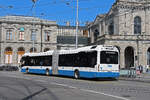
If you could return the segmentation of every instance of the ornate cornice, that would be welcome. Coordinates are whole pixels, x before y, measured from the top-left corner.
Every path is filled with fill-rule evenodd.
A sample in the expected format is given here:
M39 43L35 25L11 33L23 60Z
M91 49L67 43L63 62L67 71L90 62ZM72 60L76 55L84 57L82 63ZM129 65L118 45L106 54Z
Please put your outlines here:
M139 5L141 6L129 5L120 4L116 6L118 9L123 9L136 10L150 10L150 6L143 6Z
M145 1L131 0L117 0L116 3L115 2L112 8L112 9L115 8L120 9L124 9L137 10L149 10L150 8L150 4L149 0L148 2L145 0Z
M57 25L56 21L52 21L40 19L35 17L23 16L2 16L4 17L0 17L0 22L2 23L6 23L13 24L11 23L16 24L31 24L42 25L40 24L45 25L47 25L54 26L52 25L56 26L57 26Z

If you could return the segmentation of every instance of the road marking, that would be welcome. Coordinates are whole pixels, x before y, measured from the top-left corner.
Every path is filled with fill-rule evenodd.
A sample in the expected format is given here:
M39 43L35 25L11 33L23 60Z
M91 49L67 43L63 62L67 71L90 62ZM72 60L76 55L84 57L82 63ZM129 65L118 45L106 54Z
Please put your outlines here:
M71 86L63 84L52 82L50 82L50 84L62 86L64 87L68 87L74 89L78 89L83 91L88 92L99 94L111 97L123 100L131 100L123 97L122 97L109 94L107 94L105 93L92 90L83 89Z
M68 85L62 84L51 82L50 84L58 85L61 86L68 87L73 89L77 89L77 87L70 86Z
M122 97L109 94L108 94L101 92L94 91L92 90L80 89L80 90L93 93L100 94L111 97L124 100L131 100L123 97Z
M123 97L122 97L109 94L107 94L105 93L92 90L82 89L80 88L67 85L54 82L49 82L50 84L57 85L70 88L74 89L78 89L83 91L88 92L99 94L111 97L123 100L131 100ZM33 78L26 77L22 77L22 79L28 79L29 80ZM35 81L44 82L45 83L47 81L43 80L33 80Z

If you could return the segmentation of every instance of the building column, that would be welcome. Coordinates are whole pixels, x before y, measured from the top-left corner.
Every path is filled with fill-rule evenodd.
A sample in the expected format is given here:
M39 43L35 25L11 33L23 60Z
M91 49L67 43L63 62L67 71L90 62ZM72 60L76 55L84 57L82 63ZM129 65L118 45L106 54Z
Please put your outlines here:
M99 35L97 36L101 36L102 35L101 32L101 24L97 24L99 25Z
M91 28L90 27L90 31L91 43L94 43L94 34Z
M18 51L17 48L13 48L13 53L12 58L13 56L12 61L12 63L16 65L17 63L18 65L17 58L18 58L17 51Z
M125 54L124 49L121 49L120 52L120 68L125 68Z
M148 66L147 65L147 59L148 55L147 57L148 49L150 46L145 45L147 44L142 44L143 46L142 45L140 52L141 50L140 58L139 59L139 63L144 67Z

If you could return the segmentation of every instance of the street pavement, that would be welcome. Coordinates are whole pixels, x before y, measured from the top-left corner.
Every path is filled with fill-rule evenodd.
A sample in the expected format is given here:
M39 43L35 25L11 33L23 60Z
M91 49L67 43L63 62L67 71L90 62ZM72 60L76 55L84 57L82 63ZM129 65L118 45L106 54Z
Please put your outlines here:
M17 72L0 72L0 100L129 100L123 97L107 94L106 94L102 92L98 92L91 89L82 88L82 87L87 86L92 87L91 85L87 83L89 81L85 81L86 84L83 84L82 81L68 78L54 77L43 76L41 75L24 74ZM75 85L79 85L80 86L75 86ZM70 86L73 85L74 83L74 86Z
M49 76L42 75L28 74L24 74L20 72L4 72L0 71L0 100L149 100L150 96L150 84L146 82L133 81L127 80L128 81L120 80L116 81L108 80L101 80L81 79L77 80L72 78L67 77ZM149 78L146 75L144 79Z

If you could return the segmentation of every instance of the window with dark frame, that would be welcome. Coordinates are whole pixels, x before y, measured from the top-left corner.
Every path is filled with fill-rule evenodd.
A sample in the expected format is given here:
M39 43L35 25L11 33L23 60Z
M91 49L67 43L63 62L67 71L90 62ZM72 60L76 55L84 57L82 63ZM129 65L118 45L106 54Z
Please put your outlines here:
M45 32L45 41L50 41L50 32L51 31L47 30Z
M22 58L21 61L23 64L24 65L28 66L26 65L33 66L52 66L52 55L48 56L42 56L28 57L30 56L24 57Z
M10 29L6 30L6 40L12 40L12 31L13 30Z
M141 34L141 17L137 16L134 18L134 34Z
M97 51L93 51L91 52L82 52L75 54L67 54L59 55L59 66L70 67L94 67L96 65L97 59Z
M100 54L100 63L103 64L118 64L118 52L110 51L101 51Z

